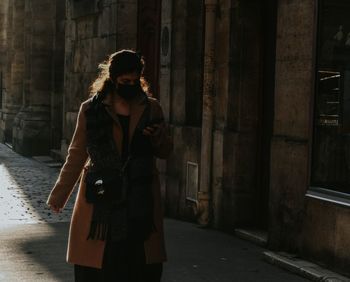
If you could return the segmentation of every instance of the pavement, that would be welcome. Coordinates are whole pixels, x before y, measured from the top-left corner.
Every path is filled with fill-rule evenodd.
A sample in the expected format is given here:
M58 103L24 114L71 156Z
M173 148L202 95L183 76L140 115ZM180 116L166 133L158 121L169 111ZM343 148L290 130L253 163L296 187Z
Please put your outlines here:
M5 145L0 144L0 219L0 281L8 282L27 281L62 281L67 282L74 281L73 265L65 262L69 223L77 189L73 192L63 212L58 214L52 213L45 203L48 196L57 178L59 169L50 167L36 160L18 155ZM164 265L163 282L198 282L269 281L310 281L304 278L267 263L264 259L264 248L255 245L232 235L209 229L203 229L192 223L165 218L165 232L168 260Z

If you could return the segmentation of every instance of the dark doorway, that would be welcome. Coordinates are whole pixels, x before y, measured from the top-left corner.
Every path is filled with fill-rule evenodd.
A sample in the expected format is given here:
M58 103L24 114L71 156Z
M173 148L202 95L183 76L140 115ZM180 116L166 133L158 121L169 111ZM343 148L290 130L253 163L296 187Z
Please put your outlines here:
M159 98L159 60L160 38L161 16L161 0L138 0L138 28L137 49L141 52L144 57L146 62L145 73L145 77L150 84L150 89L154 96L154 97Z
M262 34L263 59L262 76L262 91L261 100L259 101L260 107L260 115L259 119L260 123L259 130L260 130L259 135L260 139L258 151L257 164L258 175L257 176L257 185L258 191L256 197L257 201L256 210L256 227L267 231L268 227L269 207L268 209L269 199L270 171L271 136L272 137L274 113L275 69L276 45L276 33L277 5L276 0L268 0L263 7L262 13L263 17Z

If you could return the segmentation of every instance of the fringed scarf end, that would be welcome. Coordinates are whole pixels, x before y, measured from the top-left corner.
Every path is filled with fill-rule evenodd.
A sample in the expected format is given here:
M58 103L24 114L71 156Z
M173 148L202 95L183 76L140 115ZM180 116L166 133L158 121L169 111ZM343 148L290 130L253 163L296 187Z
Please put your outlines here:
M107 223L102 223L94 221L92 221L90 227L89 233L86 239L87 240L91 239L94 240L101 240L105 241L106 240L109 226Z

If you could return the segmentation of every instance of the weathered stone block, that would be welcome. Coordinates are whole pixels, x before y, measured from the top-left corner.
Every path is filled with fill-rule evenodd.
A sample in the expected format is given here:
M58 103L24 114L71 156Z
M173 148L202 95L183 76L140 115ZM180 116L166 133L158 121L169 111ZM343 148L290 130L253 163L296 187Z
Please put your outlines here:
M170 216L181 217L194 220L194 216L192 208L186 204L186 186L187 164L187 160L199 164L200 162L200 147L201 131L199 128L189 127L173 127L172 134L174 142L174 150L168 162L167 171L168 169L166 187L166 201L167 211ZM186 147L182 145L186 143Z
M69 92L66 91L67 95L66 94L67 106L67 111L73 111L78 110L80 103L88 97L88 90L90 83L91 85L92 79L91 74L83 73L72 73L70 78L71 80Z
M302 140L292 140L281 137L274 137L271 144L270 193L270 199L269 203L270 209L270 218L269 241L270 247L294 252L300 248L302 224L304 216L305 194L308 187L308 143Z
M349 255L350 251L350 221L349 223L350 213L348 207L344 207L338 206L335 210L333 205L332 210L336 215L336 228L334 232L328 232L333 229L327 229L329 236L336 234L335 239L335 253L336 255L334 263L334 268L345 273L349 275L350 273L349 269L350 263L350 259ZM323 210L322 215L328 214ZM322 258L326 258L324 255Z
M165 119L168 123L170 115L170 101L171 93L170 95L171 90L170 79L171 79L170 74L169 72L161 72L160 77L160 93L159 97Z
M304 1L285 1L279 4L278 8L277 27L276 60L275 109L275 119L274 128L275 134L292 136L298 138L308 138L309 134L311 100L313 85L313 80L314 66L312 58L314 51L314 46L313 41L315 28L314 11L315 1L310 0Z
M128 49L135 49L137 45L137 2L133 0L131 1L122 1L118 2L117 7L117 26L116 30L117 34L117 49L127 48Z
M70 8L71 18L74 19L79 17L97 13L102 9L102 5L101 5L103 1L96 0L82 1L69 0Z
M185 117L186 106L185 101L186 101L185 97L186 93L186 70L184 69L173 69L172 74L173 78L172 101L171 106L172 104L172 116L171 118L172 122L177 123L183 124L185 122L186 116Z
M107 59L107 55L109 55L109 49L110 49L108 45L110 43L110 39L111 38L108 37L104 38L93 38L91 44L92 44L91 48L92 52L90 57L91 63L88 69L89 72L96 72L98 67L98 64ZM115 41L115 36L114 39Z
M286 135L298 138L309 138L310 114L310 109L312 82L312 76L313 72L312 61L307 60L305 61L293 61L277 62L276 65L275 101L275 112L274 131L276 135Z
M229 79L230 73L230 69L228 65L217 67L216 76L216 80L217 82L215 92L216 96L215 101L215 129L223 129L226 125L227 119L227 115L230 110L228 107L228 101L230 93L229 92L229 85L230 81Z
M277 36L279 41L285 39L285 35L306 35L306 39L308 42L313 39L313 29L314 23L315 7L316 1L312 0L298 0L294 1L284 1L278 4L277 30ZM295 42L299 42L297 38Z
M213 157L212 164L213 162L212 171L212 181L211 179L212 187L212 196L213 218L213 224L217 229L224 225L223 218L225 211L223 208L223 184L224 186L223 179L223 157L224 159L223 150L223 142L224 138L223 133L224 132L216 130L213 137Z
M115 32L117 28L117 6L118 5L114 4L113 5L109 5L104 7L101 14L98 19L98 35L102 37L108 37L112 35L110 34L115 34Z
M55 7L56 5L52 3L54 1L50 0L41 0L39 1L35 0L31 0L29 1L25 1L27 6L29 3L29 5L26 10L36 16L32 18L38 19L38 18L47 20L52 18L55 12Z
M21 111L23 112L19 112L14 120L13 129L13 135L12 142L14 150L19 153L26 156L41 155L45 155L49 154L50 144L50 128L49 115L44 113L34 112L25 112Z
M281 34L278 38L276 49L276 61L289 61L293 62L297 60L311 60L314 52L313 47L313 37L308 34L302 33L297 34Z
M12 139L12 133L13 125L13 121L17 113L17 111L9 111L4 108L6 107L3 107L3 109L1 112L0 131L0 142L10 142Z
M73 60L73 72L77 73L79 72L81 73L88 72L90 64L91 64L90 56L92 52L92 40L90 39L86 39L84 40L75 41L74 43Z
M334 233L337 229L337 216L333 204L307 197L306 202L305 219L304 217L302 237L303 241L301 251L302 255L312 260L318 260L318 258L324 258L325 262L333 264L334 262L334 254L336 242L336 237L333 232L328 232L333 229Z
M81 18L76 19L76 39L79 40L92 38L98 36L98 23L99 19L98 15L93 14L95 15L92 15Z

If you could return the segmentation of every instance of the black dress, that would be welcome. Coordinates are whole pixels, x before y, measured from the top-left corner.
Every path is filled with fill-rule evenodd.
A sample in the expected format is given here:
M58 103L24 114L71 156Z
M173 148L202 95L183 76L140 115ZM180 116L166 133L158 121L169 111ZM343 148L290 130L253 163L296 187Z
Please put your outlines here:
M75 282L160 282L162 273L162 263L150 264L146 264L144 249L144 241L134 238L128 238L122 241L114 241L111 237L111 232L108 232L107 236L102 268L101 269L74 264L74 270ZM119 115L118 113L119 120L123 129L123 139L122 158L127 159L128 149L129 116Z

